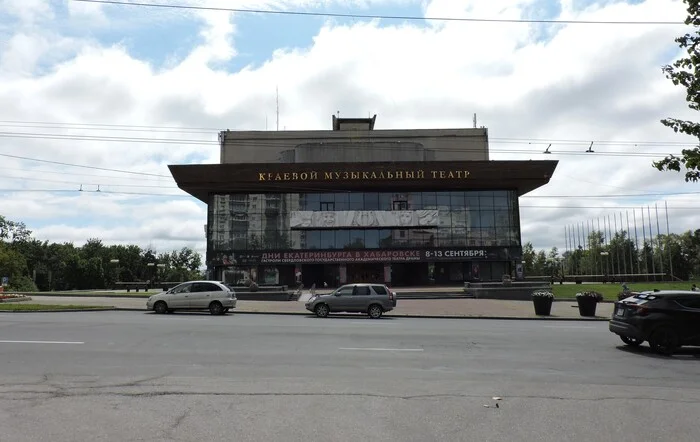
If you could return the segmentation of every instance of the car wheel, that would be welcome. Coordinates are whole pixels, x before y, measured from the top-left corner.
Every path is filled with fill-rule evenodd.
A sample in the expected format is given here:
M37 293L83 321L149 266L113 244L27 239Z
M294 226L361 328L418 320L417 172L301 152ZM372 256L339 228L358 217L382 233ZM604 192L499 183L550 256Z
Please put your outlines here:
M318 304L315 308L314 310L317 317L324 318L328 316L329 314L329 307L325 304Z
M381 306L377 304L371 304L368 309L368 313L369 317L373 319L380 319L383 313L383 310Z
M636 347L640 346L643 342L643 340L631 337L625 336L620 336L621 340L627 345L631 347Z
M158 301L154 306L154 311L158 314L166 314L168 311L167 304L163 301Z
M217 301L213 301L209 306L210 313L213 315L221 315L224 313L224 309L221 303Z
M670 355L679 347L679 338L677 332L672 328L668 326L662 326L653 331L649 339L650 347L655 351L661 354Z
M224 313L228 313L229 312L229 308L225 308L223 311Z

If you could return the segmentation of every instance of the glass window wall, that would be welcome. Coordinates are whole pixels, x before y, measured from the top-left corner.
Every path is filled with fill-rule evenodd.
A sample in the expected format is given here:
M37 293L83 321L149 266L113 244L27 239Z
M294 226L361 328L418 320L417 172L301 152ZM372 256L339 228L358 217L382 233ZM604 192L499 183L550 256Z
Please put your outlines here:
M213 195L209 205L208 224L209 246L211 251L252 250L320 249L390 248L479 246L520 246L520 230L517 195L514 191L460 191L391 193L361 192L290 194L249 194ZM401 229L356 229L290 230L290 214L294 211L399 210L419 210L438 209L438 226Z

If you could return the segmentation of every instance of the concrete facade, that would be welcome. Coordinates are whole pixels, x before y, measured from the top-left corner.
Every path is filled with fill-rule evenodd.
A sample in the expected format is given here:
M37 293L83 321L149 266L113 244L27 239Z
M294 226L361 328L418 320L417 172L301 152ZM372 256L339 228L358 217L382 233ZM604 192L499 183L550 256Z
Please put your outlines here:
M341 119L333 116L333 130L299 131L224 131L220 133L220 162L224 164L257 163L359 162L404 161L489 161L488 134L487 128L449 129L374 130L374 119Z

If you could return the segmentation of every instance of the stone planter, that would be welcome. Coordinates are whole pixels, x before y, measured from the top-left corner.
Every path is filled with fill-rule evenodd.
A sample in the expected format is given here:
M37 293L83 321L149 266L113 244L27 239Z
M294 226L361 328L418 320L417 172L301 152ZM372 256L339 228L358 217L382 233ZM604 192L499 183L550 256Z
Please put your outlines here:
M580 316L587 317L594 317L595 315L598 301L596 298L588 296L577 296L576 300L577 300Z
M541 296L536 296L532 298L535 314L539 316L548 316L551 314L551 310L553 302L553 298Z

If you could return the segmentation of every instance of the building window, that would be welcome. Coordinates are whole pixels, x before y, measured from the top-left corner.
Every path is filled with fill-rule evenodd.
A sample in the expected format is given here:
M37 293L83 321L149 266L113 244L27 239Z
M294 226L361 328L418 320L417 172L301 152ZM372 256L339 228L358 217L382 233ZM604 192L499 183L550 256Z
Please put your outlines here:
M517 192L510 190L469 190L465 191L425 192L382 192L292 193L262 196L257 194L212 195L208 209L208 251L234 252L240 250L327 249L389 248L453 246L457 247L520 246L521 238ZM331 229L313 232L293 230L289 228L291 213L297 211L318 211L329 212L353 210L406 210L439 210L439 225L408 228L358 229Z
M400 210L408 210L408 202L406 201L394 201L393 204L393 210L397 211Z

